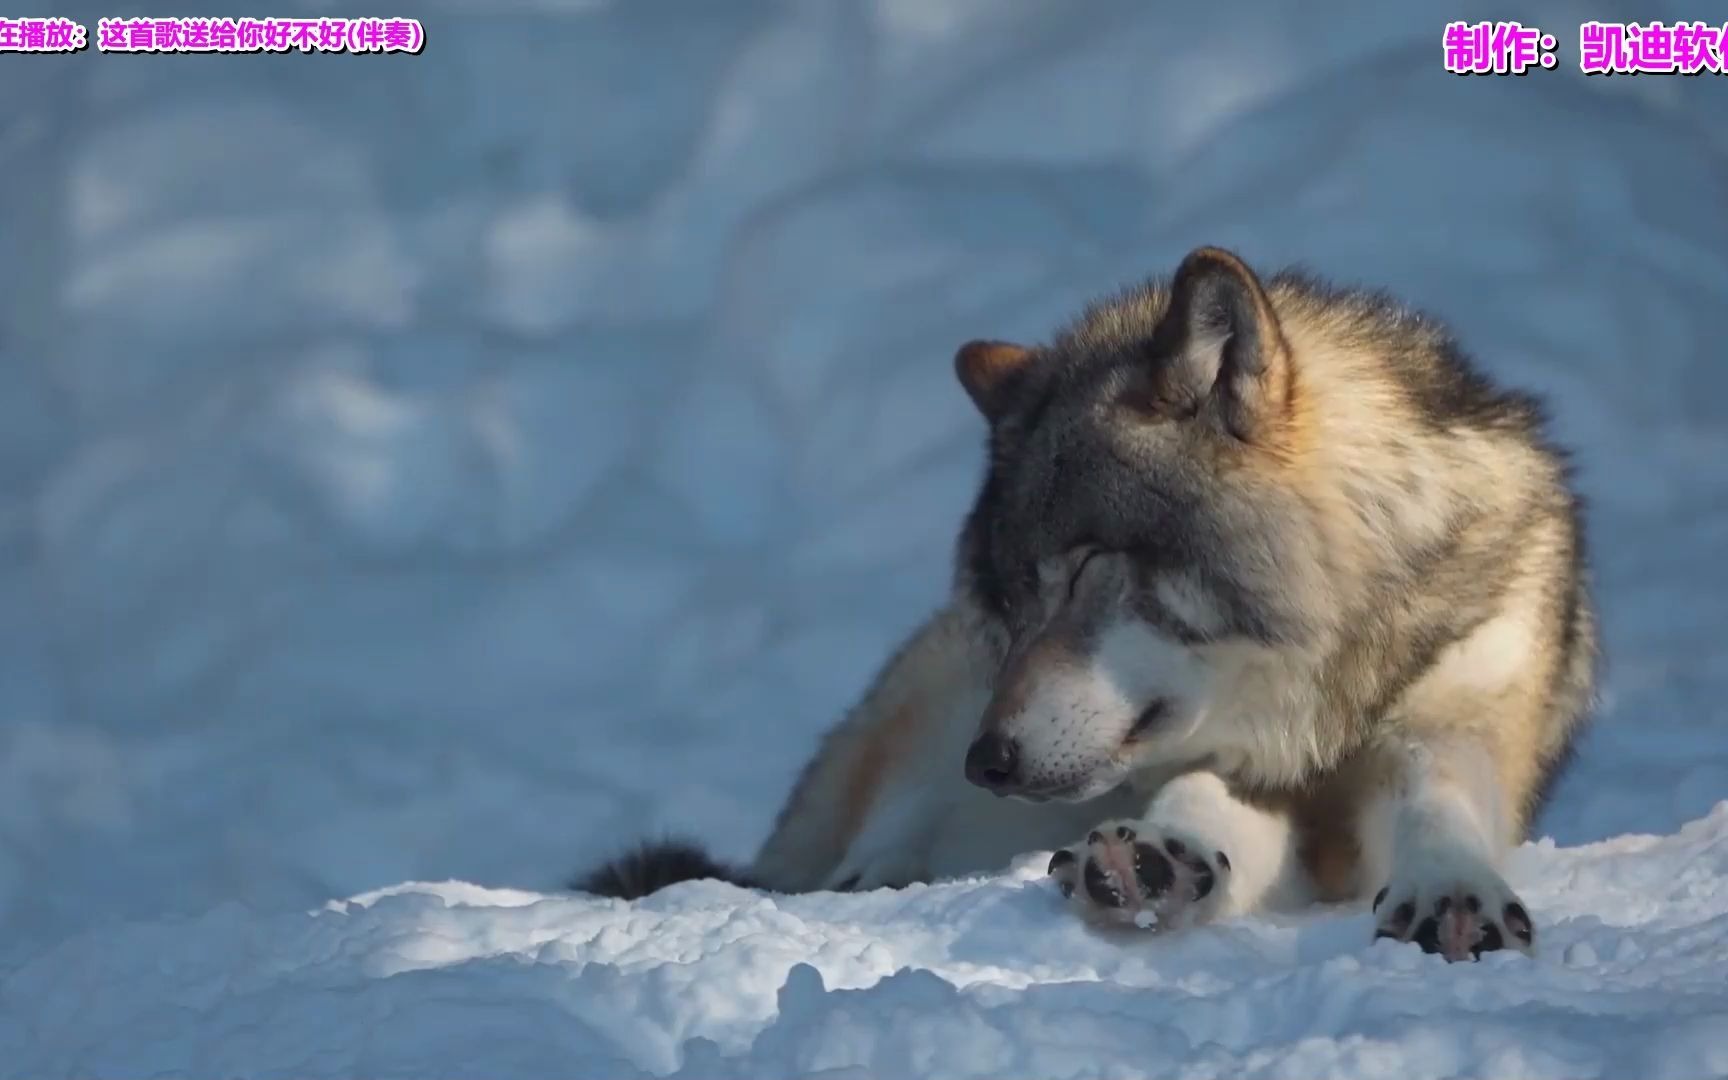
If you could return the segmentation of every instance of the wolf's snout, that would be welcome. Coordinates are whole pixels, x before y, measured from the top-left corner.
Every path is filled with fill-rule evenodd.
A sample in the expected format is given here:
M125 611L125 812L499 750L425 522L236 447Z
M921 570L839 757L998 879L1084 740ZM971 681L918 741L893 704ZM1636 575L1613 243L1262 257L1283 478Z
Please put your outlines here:
M965 775L971 783L1002 794L1015 785L1019 760L1019 750L1015 740L990 732L979 736L971 745L965 759Z

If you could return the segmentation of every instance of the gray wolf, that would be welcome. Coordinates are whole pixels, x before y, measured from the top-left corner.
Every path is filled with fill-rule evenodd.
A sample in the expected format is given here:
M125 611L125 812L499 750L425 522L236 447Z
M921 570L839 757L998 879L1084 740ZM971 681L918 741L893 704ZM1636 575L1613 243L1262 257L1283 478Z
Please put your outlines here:
M684 843L645 847L576 883L587 890L629 898L685 877L724 877L774 891L867 889L997 870L1022 853L1055 849L1049 871L1073 912L1098 927L1175 929L1247 913L1353 901L1372 904L1377 933L1457 960L1504 948L1532 951L1536 923L1500 873L1503 854L1522 839L1591 708L1600 655L1579 501L1565 456L1548 438L1539 402L1489 381L1439 322L1381 293L1333 287L1297 270L1262 278L1234 253L1200 247L1164 277L1096 303L1043 345L974 340L957 351L955 373L989 428L987 473L958 541L952 595L892 656L857 705L825 736L751 867L725 868Z

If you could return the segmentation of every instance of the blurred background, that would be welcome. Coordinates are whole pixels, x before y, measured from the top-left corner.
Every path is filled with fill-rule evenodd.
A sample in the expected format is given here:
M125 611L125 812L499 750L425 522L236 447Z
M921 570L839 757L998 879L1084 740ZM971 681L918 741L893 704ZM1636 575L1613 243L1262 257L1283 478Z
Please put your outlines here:
M411 878L544 888L647 831L690 830L732 857L749 857L816 741L946 587L952 539L980 472L982 427L949 374L953 348L972 336L1040 339L1091 296L1169 269L1195 244L1227 244L1264 269L1297 260L1336 280L1384 285L1450 321L1490 371L1548 394L1587 491L1612 670L1600 721L1538 830L1564 844L1676 827L1727 795L1728 271L1728 75L1582 77L1576 69L1580 21L1723 18L1716 5L1545 2L1499 8L1387 3L1155 5L1136 0L453 0L382 8L233 4L45 4L11 13L79 19L142 15L408 16L426 24L422 56L0 56L0 779L0 955L27 953L101 921L201 912L229 902L292 910ZM1441 28L1453 18L1515 18L1559 37L1561 66L1521 77L1458 77L1442 70Z

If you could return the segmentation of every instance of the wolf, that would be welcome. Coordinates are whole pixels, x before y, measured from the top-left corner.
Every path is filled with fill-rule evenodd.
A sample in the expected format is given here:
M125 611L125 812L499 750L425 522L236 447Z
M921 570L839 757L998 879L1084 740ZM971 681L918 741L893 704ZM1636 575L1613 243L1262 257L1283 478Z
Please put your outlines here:
M1025 853L1054 850L1048 870L1073 912L1099 929L1181 929L1243 914L1362 902L1372 906L1376 934L1458 961L1501 949L1533 952L1536 922L1501 874L1504 855L1523 838L1593 707L1601 653L1586 556L1583 508L1566 454L1550 438L1540 401L1490 381L1440 322L1380 291L1334 287L1297 268L1261 277L1235 252L1203 246L1162 276L1095 303L1043 345L976 339L955 353L956 377L988 427L988 467L958 539L951 596L889 659L860 701L826 734L749 868L725 867L683 839L647 845L574 883L586 891L631 898L684 878L716 877L779 892L868 889L995 871Z

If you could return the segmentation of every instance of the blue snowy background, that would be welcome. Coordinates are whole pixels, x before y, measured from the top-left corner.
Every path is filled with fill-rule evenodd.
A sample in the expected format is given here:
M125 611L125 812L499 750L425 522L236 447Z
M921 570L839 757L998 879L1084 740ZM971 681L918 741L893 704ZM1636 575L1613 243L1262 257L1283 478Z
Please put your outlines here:
M953 348L972 336L1039 339L1093 295L1170 268L1195 244L1226 244L1265 268L1296 260L1339 280L1384 285L1450 321L1489 370L1548 394L1586 490L1612 670L1600 722L1538 831L1567 846L1632 832L1671 833L1728 796L1728 356L1728 76L1583 78L1575 68L1581 20L1722 17L1715 5L1546 2L1495 8L1383 3L1156 5L1133 0L447 0L371 11L287 0L273 5L40 5L83 22L135 14L396 15L425 20L426 50L416 57L0 56L0 973L98 928L240 908L284 917L362 891L421 878L540 890L645 831L694 829L731 857L748 857L819 736L945 589L951 541L981 468L982 426L949 374ZM1440 62L1446 20L1513 17L1561 38L1561 67L1516 78L1450 76Z

